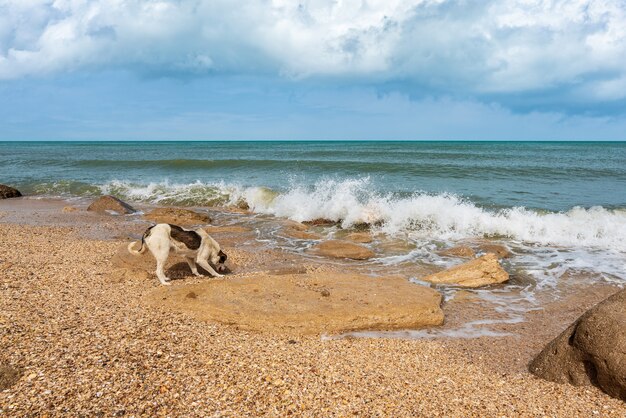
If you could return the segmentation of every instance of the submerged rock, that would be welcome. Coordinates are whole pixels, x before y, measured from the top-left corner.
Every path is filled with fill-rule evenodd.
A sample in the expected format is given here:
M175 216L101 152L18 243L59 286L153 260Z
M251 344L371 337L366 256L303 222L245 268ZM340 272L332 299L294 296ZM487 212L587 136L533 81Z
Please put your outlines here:
M445 256L453 257L472 258L476 255L474 250L468 246L462 245L460 246L450 247L439 252L440 255Z
M208 215L187 209L177 208L156 208L143 217L146 219L159 223L166 223L178 225L193 225L210 223L211 219Z
M373 239L370 233L366 232L355 232L347 235L345 238L351 241L359 243L370 243L374 240Z
M533 360L529 365L530 372L544 379L559 383L569 383L575 385L596 385L610 395L626 401L626 290L622 290L608 298L589 310L546 346Z
M149 304L188 314L197 319L234 325L247 330L274 332L289 332L301 334L334 333L362 330L383 330L414 329L443 324L444 315L440 307L441 295L433 289L412 284L402 277L375 278L356 274L323 273L282 275L278 276L261 273L256 273L243 277L236 277L225 280L208 280L197 284L157 289L146 297ZM190 292L194 292L195 298L187 297Z
M500 259L504 258L508 258L512 256L512 254L506 246L498 244L483 244L479 246L480 250L481 250L487 253L492 253L496 255Z
M437 284L448 284L466 287L477 287L492 284L506 282L509 278L508 273L501 267L495 254L486 254L486 255L443 271L421 278L425 281Z
M320 243L312 247L310 251L315 254L335 258L345 258L357 260L365 260L374 257L375 253L369 249L360 245L345 241L335 240L328 240Z
M309 221L303 221L302 224L316 226L332 226L337 225L341 222L337 221L334 221L329 219L323 218L319 218Z
M87 211L93 211L98 213L115 214L129 214L137 212L133 207L119 199L113 196L109 195L105 195L97 199L88 206Z
M0 185L0 199L6 199L11 198L20 197L23 195L18 190L12 187L1 184Z
M305 231L305 230L296 229L291 227L288 227L283 229L284 234L289 237L302 240L317 240L321 239L321 235L314 233Z

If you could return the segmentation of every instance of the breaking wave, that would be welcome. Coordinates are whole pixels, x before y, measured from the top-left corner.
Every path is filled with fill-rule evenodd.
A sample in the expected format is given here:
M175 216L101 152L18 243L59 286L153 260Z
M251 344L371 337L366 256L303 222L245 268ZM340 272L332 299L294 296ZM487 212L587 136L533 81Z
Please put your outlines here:
M31 188L38 194L69 196L91 196L101 194L111 194L132 201L156 204L198 206L225 206L245 203L256 213L273 215L299 221L306 221L323 218L339 222L344 228L363 223L374 225L381 232L392 234L404 233L414 238L425 238L433 240L453 240L476 237L505 238L522 242L569 247L590 247L626 252L626 212L623 208L575 207L563 212L536 211L522 207L515 207L495 209L482 207L467 199L451 194L432 194L421 192L405 194L384 193L376 190L369 178L341 180L321 180L312 185L293 185L286 190L279 191L264 187L246 187L223 183L208 184L199 181L183 184L164 182L141 184L124 181L112 181L98 185L70 182L43 183Z

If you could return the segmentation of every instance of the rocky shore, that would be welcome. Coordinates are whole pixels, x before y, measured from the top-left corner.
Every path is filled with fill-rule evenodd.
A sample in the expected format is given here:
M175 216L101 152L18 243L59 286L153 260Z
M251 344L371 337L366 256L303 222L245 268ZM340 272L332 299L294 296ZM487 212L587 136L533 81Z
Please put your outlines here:
M539 379L528 372L527 364L553 338L590 307L618 289L609 285L584 285L571 280L563 297L527 315L525 322L500 325L505 337L413 339L385 338L326 338L345 331L409 329L440 325L445 314L445 327L461 325L471 315L480 315L480 306L470 293L445 301L436 288L410 283L403 277L363 275L358 263L337 265L319 249L310 250L319 258L307 258L252 242L249 226L224 222L221 213L210 214L212 233L229 255L229 273L224 279L194 278L183 261L171 257L168 273L175 279L172 288L162 288L154 278L152 258L130 258L119 251L147 227L141 217L111 216L105 211L63 210L67 203L12 199L0 206L0 416L150 416L265 415L326 416L330 415L401 416L625 416L626 404L591 385L579 387ZM500 268L495 256L466 260L474 273L488 267L494 283L510 277ZM341 238L341 246L355 252L355 246L370 240L360 231L358 236ZM147 215L180 219L193 214L168 210ZM433 271L432 282L445 282L458 273L458 269L447 275ZM286 223L285 229L313 234L307 227ZM462 257L473 257L466 249Z

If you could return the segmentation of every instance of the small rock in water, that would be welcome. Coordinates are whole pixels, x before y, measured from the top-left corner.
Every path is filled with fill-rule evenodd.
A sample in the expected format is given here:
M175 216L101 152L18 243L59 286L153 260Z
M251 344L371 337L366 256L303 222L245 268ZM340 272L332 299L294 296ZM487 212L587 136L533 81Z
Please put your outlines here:
M1 184L0 185L0 199L4 199L20 197L22 196L21 192L20 192L16 189L12 187Z
M112 212L118 214L129 214L137 212L133 207L119 199L113 196L109 195L105 195L97 199L88 206L87 210L105 214L111 214Z
M486 255L443 271L421 278L425 281L437 284L450 284L465 287L476 287L508 281L509 277L508 273L501 267L495 254L486 254Z
M365 260L374 257L375 253L367 248L350 242L337 240L328 240L320 243L312 247L311 251L319 255L335 258L345 258L357 260Z
M512 254L508 248L503 245L495 244L484 244L479 247L482 251L487 253L491 253L495 254L498 258L508 258L512 256Z
M439 252L440 255L445 256L459 257L468 258L472 258L476 255L473 249L468 246L462 245L460 246L450 247Z
M144 218L158 223L166 223L178 225L189 225L206 224L212 221L208 215L188 209L178 208L156 208L148 214L144 216Z

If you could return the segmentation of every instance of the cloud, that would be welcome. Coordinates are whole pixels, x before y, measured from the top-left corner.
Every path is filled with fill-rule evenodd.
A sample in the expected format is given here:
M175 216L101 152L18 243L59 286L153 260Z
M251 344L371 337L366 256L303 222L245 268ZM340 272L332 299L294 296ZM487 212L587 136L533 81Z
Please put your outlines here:
M512 0L508 1L394 0L305 0L298 2L283 0L251 0L246 2L185 0L0 0L0 79L6 80L70 72L121 69L150 74L216 75L248 74L278 76L293 80L347 80L364 84L399 83L408 89L422 89L444 95L504 97L511 95L557 92L561 107L573 102L607 103L626 99L626 3L622 0Z

